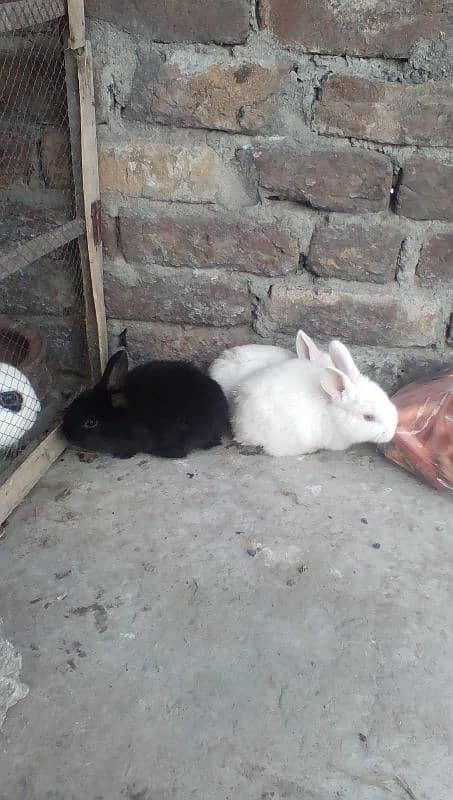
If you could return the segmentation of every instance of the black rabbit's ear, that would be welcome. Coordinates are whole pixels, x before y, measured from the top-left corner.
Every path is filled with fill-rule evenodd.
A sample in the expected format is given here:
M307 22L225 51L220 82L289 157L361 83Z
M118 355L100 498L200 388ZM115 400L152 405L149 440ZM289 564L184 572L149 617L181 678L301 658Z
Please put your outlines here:
M127 374L128 370L128 359L126 351L122 350L115 353L109 360L101 380L102 386L108 391L114 391L119 389Z

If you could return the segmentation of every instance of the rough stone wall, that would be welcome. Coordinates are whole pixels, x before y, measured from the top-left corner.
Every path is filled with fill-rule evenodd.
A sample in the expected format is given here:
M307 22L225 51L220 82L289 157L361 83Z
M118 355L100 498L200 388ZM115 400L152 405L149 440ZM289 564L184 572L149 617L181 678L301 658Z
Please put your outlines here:
M322 340L336 336L353 345L357 358L388 386L410 377L424 365L435 365L451 358L453 271L453 8L442 0L199 0L146 0L86 0L96 64L95 85L104 216L105 286L111 344L116 346L125 327L130 354L138 358L154 356L191 357L205 364L223 347L252 340L292 344L298 326Z

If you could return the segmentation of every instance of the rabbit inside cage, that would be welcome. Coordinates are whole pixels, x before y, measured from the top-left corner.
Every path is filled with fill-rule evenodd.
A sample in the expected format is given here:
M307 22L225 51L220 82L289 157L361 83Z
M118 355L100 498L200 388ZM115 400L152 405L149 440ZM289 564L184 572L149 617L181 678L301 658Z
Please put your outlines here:
M65 49L67 36L66 4L57 0L49 0L16 11L13 3L0 18L0 315L0 474L21 451L28 450L58 423L60 413L72 394L88 381L84 317L84 307L78 238L83 231L76 215L71 153Z
M0 453L15 453L20 443L33 427L41 409L41 404L35 391L29 379L13 362L21 364L28 353L30 344L26 337L5 327L0 329Z

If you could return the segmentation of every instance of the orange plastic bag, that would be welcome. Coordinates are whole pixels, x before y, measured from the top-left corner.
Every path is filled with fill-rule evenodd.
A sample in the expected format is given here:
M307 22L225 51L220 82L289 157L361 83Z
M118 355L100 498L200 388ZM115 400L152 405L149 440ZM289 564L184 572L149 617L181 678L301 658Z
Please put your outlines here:
M445 488L453 491L453 366L424 382L414 382L400 389L392 398L398 410L398 424L395 436L391 443L385 447L384 452L387 458L425 480L435 489Z

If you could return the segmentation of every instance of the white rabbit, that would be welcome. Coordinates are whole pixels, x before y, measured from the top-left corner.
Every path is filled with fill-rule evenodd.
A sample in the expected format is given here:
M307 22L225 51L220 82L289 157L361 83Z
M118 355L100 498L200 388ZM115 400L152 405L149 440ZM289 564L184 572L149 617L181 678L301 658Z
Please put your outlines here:
M313 452L321 449L342 450L353 444L363 442L383 443L392 440L397 424L397 410L383 390L375 383L359 372L347 348L341 342L333 341L328 348L334 367L328 367L312 362L289 360L254 373L233 391L232 426L236 441L248 445L261 446L269 454L274 456L295 455Z
M209 370L210 376L218 382L229 399L233 390L236 386L256 371L292 359L298 358L323 364L327 366L332 366L330 356L319 349L310 337L303 331L299 329L296 339L296 354L289 349L276 346L256 344L238 346L225 350L212 364Z
M6 450L17 445L22 438L32 427L40 410L41 405L27 377L16 368L6 363L0 363L0 450Z

